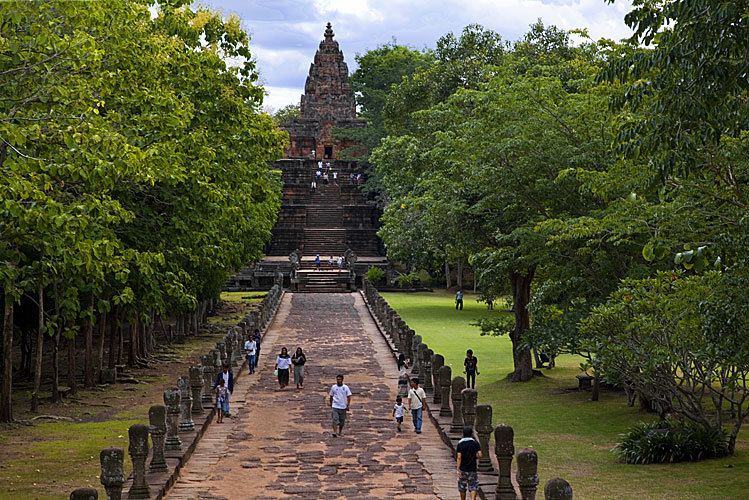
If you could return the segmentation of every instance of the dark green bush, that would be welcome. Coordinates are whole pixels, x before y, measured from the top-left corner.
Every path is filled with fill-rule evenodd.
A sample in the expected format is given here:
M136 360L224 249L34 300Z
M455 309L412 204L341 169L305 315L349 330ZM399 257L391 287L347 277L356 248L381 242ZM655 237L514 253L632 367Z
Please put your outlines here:
M381 268L372 266L373 267L369 267L366 273L367 278L371 283L375 284L383 280L385 276L385 272Z
M621 435L622 439L613 450L622 461L631 464L668 463L700 460L725 456L728 452L727 435L722 429L708 429L695 423L665 420L656 422L636 424L630 431Z

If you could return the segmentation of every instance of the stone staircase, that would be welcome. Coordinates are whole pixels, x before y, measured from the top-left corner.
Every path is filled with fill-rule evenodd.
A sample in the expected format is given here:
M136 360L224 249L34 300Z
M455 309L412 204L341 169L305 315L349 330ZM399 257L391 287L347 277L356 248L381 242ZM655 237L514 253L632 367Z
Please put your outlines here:
M299 291L303 292L332 293L344 293L348 291L347 283L349 275L348 270L338 268L337 263L330 267L328 261L328 256L321 256L321 265L319 271L316 267L313 261L302 261L301 268L297 271L300 281L304 285Z

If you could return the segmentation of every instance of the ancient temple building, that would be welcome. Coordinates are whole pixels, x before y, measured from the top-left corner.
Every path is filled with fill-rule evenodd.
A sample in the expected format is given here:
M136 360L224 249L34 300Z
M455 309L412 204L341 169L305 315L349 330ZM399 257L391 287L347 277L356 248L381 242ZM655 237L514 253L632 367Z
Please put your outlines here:
M380 211L361 189L366 174L358 161L342 158L340 152L356 144L334 138L334 128L339 127L365 127L366 122L356 117L355 99L349 81L348 68L329 22L310 69L300 104L300 117L284 127L289 132L290 144L285 157L273 166L282 172L283 182L282 206L264 260L247 268L233 278L226 286L233 290L268 288L283 273L285 285L299 291L343 291L352 289L370 266L388 267L384 246L378 236ZM354 255L355 265L329 266L328 260L343 255ZM317 189L311 186L318 169L328 176L328 183L317 178ZM290 259L292 252L301 257L299 269L293 269ZM314 258L318 253L323 261L322 270L315 269Z
M366 122L357 118L355 101L349 80L348 67L344 60L344 55L334 37L332 26L328 23L322 40L310 66L309 74L305 83L305 93L301 96L300 109L300 117L284 128L289 132L290 145L287 151L287 158L337 159L340 151L353 145L350 141L338 140L333 137L333 128L338 127L364 127Z

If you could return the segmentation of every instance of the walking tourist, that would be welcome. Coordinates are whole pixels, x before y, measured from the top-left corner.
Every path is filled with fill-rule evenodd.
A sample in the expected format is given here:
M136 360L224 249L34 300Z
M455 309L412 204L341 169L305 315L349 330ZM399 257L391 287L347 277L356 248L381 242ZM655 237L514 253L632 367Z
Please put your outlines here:
M334 262L334 257L331 255L329 258L328 262L330 267L333 268Z
M277 359L275 367L280 388L280 389L284 389L288 385L289 381L289 373L290 367L292 363L286 347L283 347Z
M316 180L313 179L311 182L310 191L312 193L316 192L317 184Z
M329 392L329 401L332 411L333 437L344 434L342 432L345 422L347 413L350 407L352 393L348 386L343 383L344 377L341 373L336 376L336 383L331 388Z
M255 362L256 348L257 346L255 341L251 335L246 341L244 345L244 348L246 352L246 355L248 370L250 374L254 373L255 367L254 368Z
M402 429L401 426L404 419L404 412L405 408L403 404L401 396L397 396L395 404L393 410L393 417L395 418L397 431L401 433Z
M455 297L455 306L456 310L463 310L463 294L462 289L458 289L458 290Z
M329 182L329 176L327 171L323 173L323 183L327 185Z
M477 459L482 457L481 448L480 444L473 438L473 429L469 426L463 427L463 437L458 443L456 450L456 455L458 478L458 489L462 500L466 500L466 491L470 492L473 500L477 499L479 485L477 469Z
M322 160L319 160L318 163L318 170L322 172L323 164Z
M222 408L224 416L230 416L230 404L231 394L233 393L234 385L234 381L233 374L230 369L229 365L225 363L221 372L217 376L214 382L213 388L215 389L223 383L227 390L225 401L225 404Z
M333 178L333 182L337 184L337 172L333 172L332 175Z
M426 405L426 395L424 389L419 386L419 378L411 378L411 388L408 393L409 409L411 413L416 434L421 434L423 418L423 413L424 405Z
M338 256L337 259L338 268L341 269L343 269L343 264L344 260L343 256Z
M315 174L316 180L319 181L321 179L322 175L322 171L319 169L318 169Z
M256 348L256 354L254 360L253 371L256 369L259 361L260 352L261 344L261 338L260 331L259 329L255 329L253 337L254 342L255 340Z
M217 416L217 423L222 423L224 415L229 413L228 400L228 390L223 379L221 379L218 386L215 389L216 400Z
M469 348L466 352L466 357L464 361L464 371L466 375L466 383L468 388L475 388L476 375L478 375L477 362L477 358L473 355L473 351Z
M315 260L316 269L319 270L320 268L321 261L320 256L321 255L317 254L316 253Z
M296 385L297 389L303 389L304 376L306 357L301 347L298 347L295 353L292 357L292 363L294 367L294 381Z

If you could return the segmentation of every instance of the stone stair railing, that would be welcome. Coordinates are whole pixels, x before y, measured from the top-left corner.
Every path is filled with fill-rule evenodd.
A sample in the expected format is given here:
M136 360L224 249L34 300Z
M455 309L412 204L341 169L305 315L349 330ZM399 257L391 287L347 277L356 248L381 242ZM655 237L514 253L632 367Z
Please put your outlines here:
M492 406L487 404L478 404L478 393L476 389L466 388L466 380L460 376L452 377L451 367L446 365L443 355L433 352L417 333L411 329L365 277L360 292L396 360L402 352L410 362L411 376L418 377L427 395L427 413L437 427L442 438L455 455L455 448L465 426L473 427L480 443L483 457L478 464L481 498L504 500L535 500L539 481L537 472L538 458L536 451L531 448L524 448L515 453L513 428L507 424L492 425ZM564 479L556 478L548 481L544 488L544 499L549 500L571 500L573 496L572 488ZM398 380L399 395L407 396L408 380ZM490 453L491 435L495 440L493 461ZM511 474L513 457L516 461L516 470L514 480Z
M128 429L129 443L128 451L134 468L128 478L124 472L124 450L120 448L104 448L100 454L100 480L105 489L107 500L134 499L161 499L176 481L182 468L190 457L215 414L214 398L212 394L214 381L224 365L229 367L236 381L246 363L242 354L243 338L257 329L264 335L276 312L285 291L277 283L270 290L256 309L249 313L236 327L232 327L214 349L199 357L200 363L190 368L188 374L179 378L175 387L168 388L163 392L164 405L157 404L150 407L148 414L148 424L135 424ZM69 495L72 500L98 500L98 491L92 488L78 488Z

